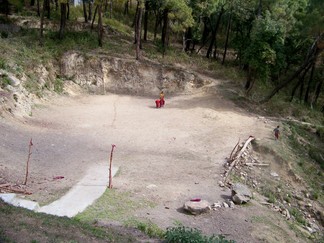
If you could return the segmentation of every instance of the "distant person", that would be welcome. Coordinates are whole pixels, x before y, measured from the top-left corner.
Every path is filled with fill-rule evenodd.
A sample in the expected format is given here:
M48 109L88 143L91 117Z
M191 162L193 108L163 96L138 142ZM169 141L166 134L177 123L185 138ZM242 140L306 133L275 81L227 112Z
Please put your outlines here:
M275 139L276 140L280 139L279 138L280 133L279 126L279 125L272 131L274 131Z
M164 93L162 90L160 93L160 107L163 107L165 103L164 97Z

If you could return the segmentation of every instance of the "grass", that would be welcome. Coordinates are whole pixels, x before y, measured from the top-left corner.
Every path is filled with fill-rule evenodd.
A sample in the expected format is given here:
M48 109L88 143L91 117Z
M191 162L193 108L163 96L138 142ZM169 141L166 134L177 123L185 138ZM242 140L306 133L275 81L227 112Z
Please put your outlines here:
M139 200L131 199L129 192L119 192L114 189L107 189L103 196L96 201L95 203L90 206L83 212L77 215L76 218L83 221L87 222L91 222L95 219L96 220L112 220L121 222L125 222L131 218L133 212L137 209L147 207L152 207L155 205L149 201L143 200Z
M64 217L57 217L49 215L37 213L21 208L14 207L6 204L0 200L0 242L19 242L23 239L17 237L23 234L24 236L24 242L91 242L95 239L107 242L134 242L135 238L129 235L123 235L119 232L117 232L110 228L103 228L95 227L92 225L75 219L71 219Z
M183 242L184 243L234 243L234 241L232 240L226 240L224 236L220 235L216 236L217 235L207 236L203 235L201 231L197 229L193 228L190 228L182 226L177 226L179 227L174 227L168 228L166 233L165 234L165 238L166 242L171 243Z
M166 233L155 224L148 220L140 220L133 218L131 218L125 222L125 226L129 227L133 227L136 228L141 231L147 235L152 238L158 238L162 239Z

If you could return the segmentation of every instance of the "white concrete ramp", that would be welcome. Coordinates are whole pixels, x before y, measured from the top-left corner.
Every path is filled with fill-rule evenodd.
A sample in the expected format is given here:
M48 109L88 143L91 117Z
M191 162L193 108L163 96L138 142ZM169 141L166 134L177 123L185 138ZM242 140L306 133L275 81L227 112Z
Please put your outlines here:
M83 211L104 193L107 188L109 180L109 172L108 165L97 165L90 168L84 178L68 191L64 196L48 205L41 207L39 207L38 203L20 198L13 193L7 194L0 194L0 198L1 198L6 202L15 206L23 207L34 211L41 212L58 216L63 216L72 217ZM112 177L117 173L118 169L117 167L112 167Z

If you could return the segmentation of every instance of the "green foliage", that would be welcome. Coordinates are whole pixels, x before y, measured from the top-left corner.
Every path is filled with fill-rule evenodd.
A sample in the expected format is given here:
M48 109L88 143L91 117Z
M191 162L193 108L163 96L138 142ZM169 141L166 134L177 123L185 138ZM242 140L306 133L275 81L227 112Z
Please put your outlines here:
M203 235L201 231L197 229L190 228L182 226L180 226L176 227L168 228L166 233L165 235L165 239L167 243L176 243L180 242L185 243L231 243L235 241L230 240L226 240L224 236L221 235L217 236L213 235L211 236L207 236Z
M0 86L2 89L6 87L8 84L9 86L11 82L10 81L8 77L7 76L3 76L1 77L0 78Z
M126 226L130 227L134 227L138 229L147 235L152 238L163 238L165 232L161 229L155 224L150 221L147 221L145 222L134 219L131 219L125 222Z
M56 78L54 82L54 91L58 93L62 93L63 92L64 82L62 79L58 78Z
M320 165L320 166L324 171L324 154L323 150L320 149L314 146L310 146L309 151L309 156Z
M306 225L306 221L303 215L303 213L296 208L291 208L289 211L292 216L294 217L297 222L303 225Z

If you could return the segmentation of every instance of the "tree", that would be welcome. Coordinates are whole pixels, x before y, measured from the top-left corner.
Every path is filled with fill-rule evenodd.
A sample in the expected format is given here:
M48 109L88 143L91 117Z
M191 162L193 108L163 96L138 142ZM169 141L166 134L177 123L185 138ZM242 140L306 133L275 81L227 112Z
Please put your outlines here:
M141 39L141 29L142 15L144 7L144 0L138 0L138 9L137 14L135 27L136 43L136 59L139 60L140 58Z
M63 39L64 35L65 28L66 24L67 14L67 8L68 0L60 0L61 17L60 23L59 38L62 39Z
M184 33L188 27L193 25L194 21L192 15L192 10L187 5L185 0L166 0L162 2L162 7L163 12L162 17L162 29L161 38L163 53L164 55L165 50L168 45L169 35L170 29L175 32L180 32Z

